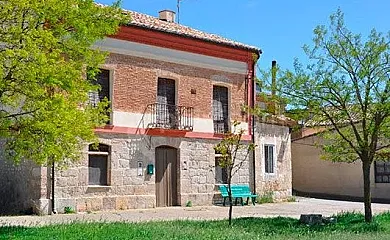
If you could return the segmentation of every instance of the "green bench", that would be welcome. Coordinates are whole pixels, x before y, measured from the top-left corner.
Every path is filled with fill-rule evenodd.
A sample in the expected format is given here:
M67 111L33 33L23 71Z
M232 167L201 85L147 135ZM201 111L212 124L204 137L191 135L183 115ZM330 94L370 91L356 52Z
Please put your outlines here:
M237 202L239 198L241 201L241 205L244 205L243 199L245 198L247 199L246 204L249 204L249 198L251 198L252 204L255 205L255 202L258 195L252 193L248 185L231 185L232 197L235 201L235 205L237 205ZM223 198L223 206L227 205L226 204L226 200L229 196L228 195L228 186L226 185L219 185L219 191L220 191Z

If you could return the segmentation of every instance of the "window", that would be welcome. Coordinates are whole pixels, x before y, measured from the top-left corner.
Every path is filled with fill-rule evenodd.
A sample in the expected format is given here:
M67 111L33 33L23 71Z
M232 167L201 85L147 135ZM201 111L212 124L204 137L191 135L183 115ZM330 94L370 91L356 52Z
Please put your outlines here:
M215 182L218 184L227 184L228 176L227 168L224 168L220 166L221 155L220 154L216 154L215 157Z
M390 183L390 162L379 161L375 161L375 182L378 183Z
M274 150L275 146L273 145L264 145L264 149L265 165L265 173L274 173Z
M89 144L88 161L88 181L89 185L108 185L108 160L110 152L108 151L110 150L108 145L101 144L100 143L96 149L92 144L90 146Z
M105 98L110 101L111 100L110 93L110 83L109 78L110 80L110 71L108 70L103 69L99 69L100 72L96 75L96 80L90 80L93 84L101 86L99 91L90 91L88 94L89 98L89 102L93 107L97 107L98 103L105 99ZM108 111L108 115L110 118L110 114ZM110 107L111 106L107 107L110 108Z
M178 119L176 105L176 100L175 96L176 92L175 81L171 79L160 78L158 79L157 94L157 101L156 112L157 114L156 118L158 127L166 128L171 129L178 129Z
M217 133L225 133L229 131L229 118L228 93L228 89L227 87L217 86L213 86L213 114L214 132Z

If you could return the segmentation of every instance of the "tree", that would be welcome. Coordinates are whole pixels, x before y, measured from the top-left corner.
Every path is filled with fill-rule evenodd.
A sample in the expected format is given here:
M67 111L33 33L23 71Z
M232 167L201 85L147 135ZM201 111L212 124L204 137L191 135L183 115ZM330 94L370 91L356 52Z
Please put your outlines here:
M17 163L24 159L29 159L38 164L49 164L53 162L63 164L80 159L80 153L83 142L92 142L97 140L93 129L107 121L105 110L108 103L103 101L98 107L91 107L88 103L88 92L100 89L90 81L86 81L85 77L88 73L92 77L96 75L98 65L104 62L106 54L90 48L96 41L116 32L120 23L126 18L122 13L117 2L111 7L105 7L97 5L91 0L8 0L0 3L0 80L0 136L5 141L4 149L7 156Z
M221 156L218 163L221 168L225 168L227 173L227 189L229 201L229 225L233 224L232 223L232 214L233 208L232 197L231 184L232 178L241 168L247 159L249 152L254 150L254 143L249 143L247 144L242 142L242 135L244 134L244 130L241 128L239 128L239 122L235 121L233 124L233 131L225 133L223 138L214 148Z
M364 205L366 222L372 222L370 183L370 170L373 162L389 155L390 119L390 34L386 35L372 30L368 37L364 38L359 34L354 34L345 26L343 14L339 9L335 14L331 15L329 27L319 26L314 29L313 46L304 45L304 50L309 60L309 64L305 67L296 60L293 71L284 71L279 79L278 90L280 95L289 99L290 108L305 109L306 115L312 117L310 121L312 125L320 124L329 126L330 131L324 133L325 142L321 145L324 159L340 162L353 162L358 160L362 161L362 167L364 183ZM295 111L299 113L302 117L302 111Z

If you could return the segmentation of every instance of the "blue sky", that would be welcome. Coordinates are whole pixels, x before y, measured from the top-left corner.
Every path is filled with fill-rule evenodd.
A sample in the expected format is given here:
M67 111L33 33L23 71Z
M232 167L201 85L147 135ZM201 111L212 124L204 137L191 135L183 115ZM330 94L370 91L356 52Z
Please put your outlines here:
M259 63L262 69L269 68L272 60L277 60L279 65L283 68L291 68L295 56L305 63L305 56L302 50L304 44L311 44L312 32L316 25L329 24L329 15L336 11L339 6L344 13L346 24L353 32L367 35L373 27L382 32L388 32L390 28L390 0L278 0L181 0L180 23L200 30L221 35L228 38L259 47L264 51ZM158 11L164 9L176 10L177 0L123 0L121 7L154 16L158 16ZM101 3L110 4L113 0L96 0Z

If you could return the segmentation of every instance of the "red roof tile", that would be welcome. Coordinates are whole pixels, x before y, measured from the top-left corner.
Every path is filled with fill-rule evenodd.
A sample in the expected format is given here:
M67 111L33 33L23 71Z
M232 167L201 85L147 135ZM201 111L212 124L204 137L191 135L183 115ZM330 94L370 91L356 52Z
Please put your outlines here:
M127 25L140 27L163 32L169 33L201 40L229 46L237 48L246 49L257 53L261 53L261 49L232 40L225 38L215 34L208 33L198 30L176 23L159 20L159 18L144 14L128 10L123 10L123 12L131 15L131 22ZM102 4L98 4L99 6L103 6Z

